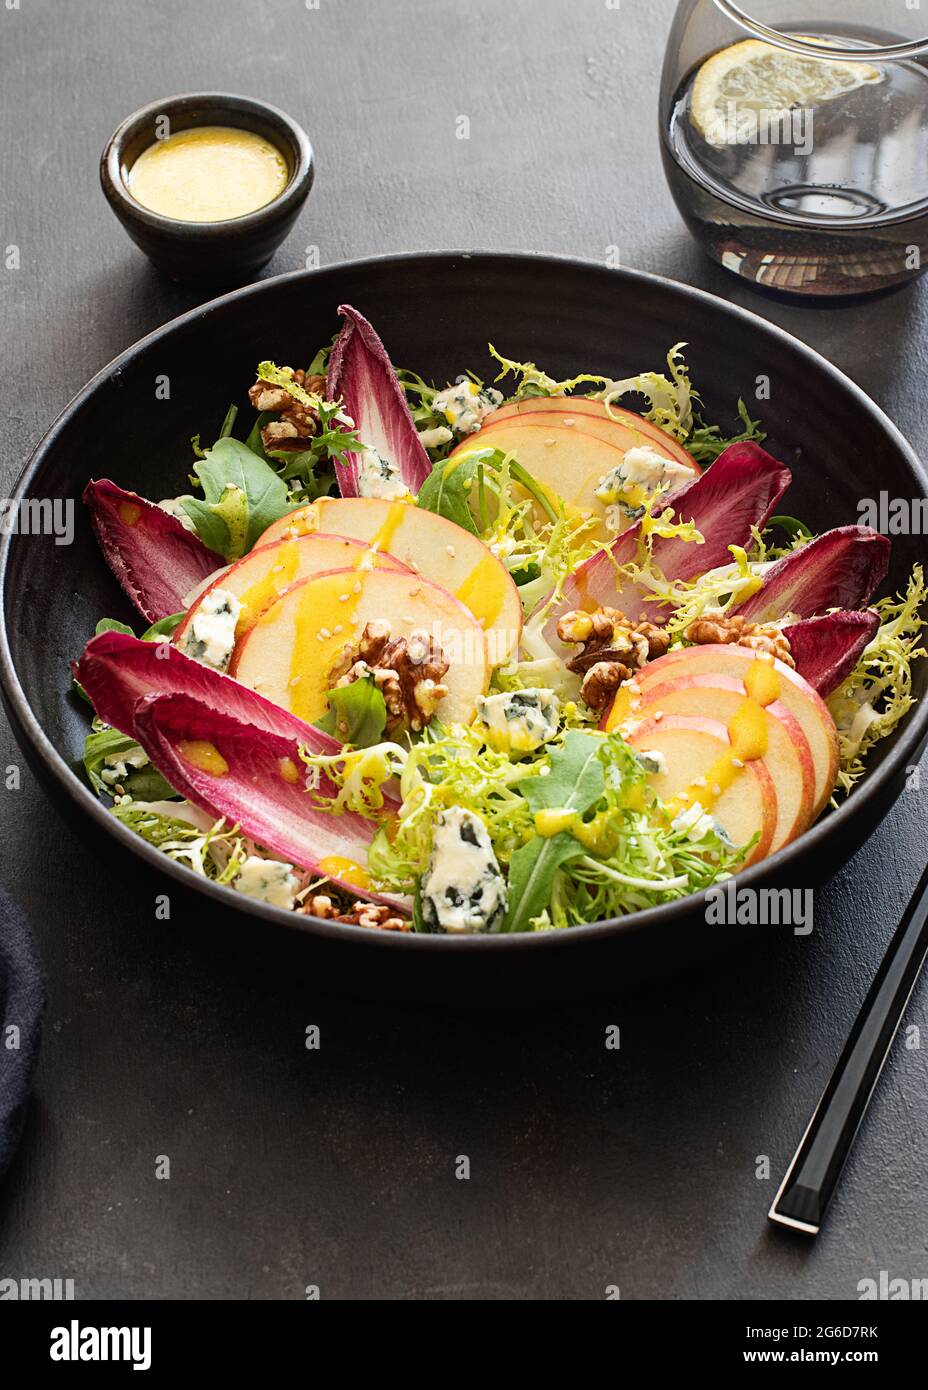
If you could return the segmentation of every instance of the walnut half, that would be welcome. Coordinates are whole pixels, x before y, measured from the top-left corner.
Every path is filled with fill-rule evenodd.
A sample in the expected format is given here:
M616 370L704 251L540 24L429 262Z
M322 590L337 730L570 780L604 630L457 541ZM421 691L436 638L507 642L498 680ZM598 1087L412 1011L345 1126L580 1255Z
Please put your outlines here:
M685 632L686 639L695 644L735 644L770 655L795 669L795 662L791 654L789 639L783 631L770 625L755 624L736 614L729 617L719 613L709 613L691 623Z
M440 646L424 632L416 631L405 637L392 638L390 621L380 620L366 625L358 643L344 648L331 673L331 680L336 687L345 687L357 680L372 676L384 697L388 718L388 730L404 723L412 732L421 732L432 718L440 701L448 694L448 687L442 681L451 666Z
M581 692L583 700L594 710L603 710L618 688L649 661L665 655L670 643L670 635L650 622L631 622L620 611L605 607L591 612L575 610L563 615L557 625L557 635L563 642L580 645L581 649L566 663L569 670L583 677Z
M327 894L316 894L309 897L298 910L301 914L346 924L388 931L409 931L412 927L408 920L392 913L388 905L356 900L347 910L343 910Z
M268 423L261 432L265 450L300 450L306 448L310 440L317 433L318 423L316 412L295 399L286 389L259 378L249 390L248 394L251 405L260 412L279 412L279 418ZM325 378L319 375L309 375L301 369L294 371L285 367L295 383L309 394L325 396Z

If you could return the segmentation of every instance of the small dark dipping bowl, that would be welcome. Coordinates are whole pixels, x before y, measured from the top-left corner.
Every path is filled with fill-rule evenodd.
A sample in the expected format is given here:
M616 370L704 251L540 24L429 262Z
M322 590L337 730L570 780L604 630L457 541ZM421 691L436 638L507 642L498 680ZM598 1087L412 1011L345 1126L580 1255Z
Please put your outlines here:
M290 231L312 187L315 169L312 147L304 130L280 109L252 98L220 93L198 93L165 98L139 109L122 123L107 142L101 158L100 177L105 196L130 237L160 271L179 283L197 286L228 287L251 279L268 261ZM285 159L289 178L283 191L268 204L244 216L217 222L200 223L177 220L151 211L136 200L129 191L128 176L137 157L165 133L165 117L171 134L198 126L224 126L249 130L271 142Z

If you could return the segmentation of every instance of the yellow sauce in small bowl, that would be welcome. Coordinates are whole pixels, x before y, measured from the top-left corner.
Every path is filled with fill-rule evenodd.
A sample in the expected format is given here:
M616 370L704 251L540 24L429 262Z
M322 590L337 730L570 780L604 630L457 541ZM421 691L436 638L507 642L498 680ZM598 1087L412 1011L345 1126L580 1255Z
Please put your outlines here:
M220 222L240 217L266 206L283 192L290 178L286 161L275 145L252 131L224 126L202 126L180 131L152 144L137 157L126 178L127 188L136 201L154 213L180 221L202 223Z

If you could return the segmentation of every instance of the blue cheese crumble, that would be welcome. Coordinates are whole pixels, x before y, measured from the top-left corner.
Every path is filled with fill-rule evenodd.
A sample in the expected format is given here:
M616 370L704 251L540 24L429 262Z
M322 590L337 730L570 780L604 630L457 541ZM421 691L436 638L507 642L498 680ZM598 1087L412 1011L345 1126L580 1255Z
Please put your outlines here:
M463 375L435 396L432 402L433 410L444 417L453 432L461 436L478 432L486 417L501 405L504 398L502 392L492 387L482 387Z
M650 775L668 774L668 763L665 755L660 750L642 750L635 753L636 762Z
M113 754L106 757L100 773L101 780L109 786L115 786L125 782L129 774L129 769L141 769L149 764L149 757L140 746L117 755Z
M239 872L232 885L236 890L251 898L292 911L300 880L291 864L262 858L258 856L248 856L244 861Z
M419 439L425 449L430 450L440 448L453 441L454 436L452 430L445 426L437 426L419 431Z
M397 466L371 447L365 447L359 458L357 481L360 497L390 500L400 500L409 497L409 492Z
M434 828L432 851L428 867L421 881L422 920L428 930L453 934L468 934L489 931L500 924L507 908L506 884L483 821L474 813L459 807L452 807L441 813Z
M235 632L241 609L240 602L234 594L221 588L215 588L205 594L179 644L181 652L222 672L227 669L235 642Z
M685 833L691 842L698 843L711 834L717 835L725 845L733 847L733 843L726 831L712 815L705 811L701 803L697 801L676 816L671 823L671 830Z
M477 704L477 721L488 745L499 752L532 752L554 737L558 731L560 703L553 691L545 689L526 689L514 692L497 694L479 698Z
M600 479L594 495L606 506L606 525L611 531L620 532L642 516L647 502L659 492L672 491L694 478L692 470L677 462L660 455L651 445L629 448L620 464Z

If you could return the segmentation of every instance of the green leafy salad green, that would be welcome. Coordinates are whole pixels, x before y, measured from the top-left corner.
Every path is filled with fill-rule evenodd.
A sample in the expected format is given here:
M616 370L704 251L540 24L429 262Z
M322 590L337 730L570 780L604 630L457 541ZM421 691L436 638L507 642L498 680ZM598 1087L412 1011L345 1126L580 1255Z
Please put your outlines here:
M492 668L470 723L431 718L419 729L396 716L398 672L360 661L345 679L326 683L328 707L317 727L342 746L301 752L308 805L369 828L369 849L356 882L359 895L384 899L414 931L545 932L618 917L706 890L770 848L775 825L761 803L746 835L734 838L712 811L733 768L713 772L702 805L693 789L659 795L666 757L632 741L632 716L618 714L623 693L637 700L648 661L682 655L702 643L724 654L725 690L746 652L789 657L789 628L803 620L786 605L776 617L741 618L783 564L817 542L804 521L779 513L718 551L702 524L664 499L681 481L644 483L648 469L682 469L689 454L691 482L733 446L757 447L766 435L743 401L735 404L728 430L707 421L679 343L669 350L665 369L619 378L584 373L559 381L534 363L505 358L490 344L495 383L470 372L443 387L403 368L394 374L431 469L414 494L405 493L341 399L328 400L322 386L333 348L321 348L303 373L261 361L252 402L268 387L279 408L258 410L243 440L235 437L239 409L231 406L211 447L194 438L188 492L160 504L229 566L259 547L268 528L337 493L358 458L398 489L384 494L455 524L504 567L517 589L523 620L519 643ZM295 908L325 901L346 913L354 900L344 881L284 863L242 828L179 797L136 740L94 717L83 762L88 780L125 826L198 875ZM834 796L850 793L876 744L893 733L914 705L913 666L921 657L927 585L918 567L903 592L856 616L869 623L868 638L832 681L821 675L839 754ZM610 421L628 424L631 409L652 428L633 449L640 473L603 470L595 495L609 505L609 533L602 512L572 505L496 430L483 431L487 418L515 420L535 402L558 400L587 420L593 458L606 457ZM224 672L230 659L206 655L225 615L235 628L239 606L211 612L210 639L184 651ZM185 628L186 609L153 622L141 635L146 642L172 642ZM627 623L597 596L611 590L640 597L640 613ZM682 731L718 739L718 722L698 726L684 707ZM552 634L570 606L578 635ZM134 631L104 618L96 633ZM851 605L839 602L815 610L826 618ZM594 575L593 600L576 577ZM623 548L614 543L627 529L635 539ZM291 430L268 428L295 419ZM700 551L717 558L700 566Z

